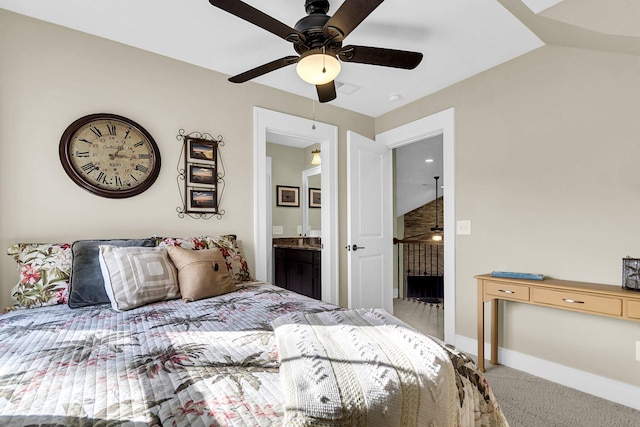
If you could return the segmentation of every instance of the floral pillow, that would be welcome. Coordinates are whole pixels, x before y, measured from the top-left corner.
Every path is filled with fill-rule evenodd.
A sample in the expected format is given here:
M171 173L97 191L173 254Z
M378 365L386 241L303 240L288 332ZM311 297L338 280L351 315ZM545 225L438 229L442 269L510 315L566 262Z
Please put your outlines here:
M209 247L219 247L224 257L229 271L235 283L247 282L252 280L247 263L237 245L236 236L232 235L223 235L221 236L210 236L206 238L209 243Z
M65 243L58 244L26 243L21 243L10 246L7 250L7 254L12 256L18 264L19 282L12 288L12 296L18 308L30 308L67 303L69 288L69 280L72 264L71 244Z
M178 246L187 249L197 250L219 248L224 256L227 268L232 278L236 284L252 280L247 263L238 247L235 235L223 235L219 236L207 236L179 238L165 237L156 237L158 246Z

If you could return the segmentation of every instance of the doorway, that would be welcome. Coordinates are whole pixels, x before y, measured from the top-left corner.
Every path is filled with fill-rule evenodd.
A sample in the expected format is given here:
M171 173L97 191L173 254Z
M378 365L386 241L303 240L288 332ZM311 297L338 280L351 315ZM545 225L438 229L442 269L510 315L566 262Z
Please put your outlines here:
M442 134L443 148L443 175L448 179L443 192L444 198L447 202L444 210L444 231L448 236L444 251L444 341L451 344L455 345L455 221L455 160L454 156L455 136L454 120L455 111L453 107L377 135L375 140L385 144L388 148L393 149Z
M337 160L338 130L336 126L261 108L254 106L254 242L256 257L255 279L272 282L273 275L271 203L271 189L270 170L266 154L266 146L268 137L294 138L305 141L310 145L316 143L321 145L322 166L321 183L322 191L321 228L322 253L321 278L321 293L323 301L338 305L339 299L338 256L338 164Z

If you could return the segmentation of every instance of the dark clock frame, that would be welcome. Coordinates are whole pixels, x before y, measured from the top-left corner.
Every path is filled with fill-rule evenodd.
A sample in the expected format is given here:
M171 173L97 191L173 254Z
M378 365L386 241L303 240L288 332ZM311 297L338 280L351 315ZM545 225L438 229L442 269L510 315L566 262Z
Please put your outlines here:
M69 125L61 137L59 148L59 154L61 163L68 176L79 186L89 192L102 197L115 199L133 197L147 190L156 180L159 174L161 166L161 158L159 149L155 141L149 132L136 122L128 118L119 115L107 113L96 113L79 118ZM152 149L155 160L153 168L147 178L139 184L132 188L127 190L111 190L98 187L85 180L83 176L78 174L73 165L70 150L70 145L77 131L93 121L111 120L123 122L128 126L134 128L147 139Z

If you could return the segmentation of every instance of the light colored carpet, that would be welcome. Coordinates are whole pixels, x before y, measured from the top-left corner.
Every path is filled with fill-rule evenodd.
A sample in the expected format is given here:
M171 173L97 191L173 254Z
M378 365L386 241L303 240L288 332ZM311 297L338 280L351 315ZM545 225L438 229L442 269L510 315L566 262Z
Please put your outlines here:
M640 411L566 387L502 365L495 366L487 364L485 375L511 427L640 427ZM444 309L415 301L394 299L394 315L419 330L423 332L443 339L444 329Z
M412 300L394 299L394 315L416 329L424 333L438 338L444 340L444 310L442 305L438 306Z
M527 373L499 365L494 366L490 365L486 369L485 376L497 399L511 427L640 427L640 411L599 398L534 376Z

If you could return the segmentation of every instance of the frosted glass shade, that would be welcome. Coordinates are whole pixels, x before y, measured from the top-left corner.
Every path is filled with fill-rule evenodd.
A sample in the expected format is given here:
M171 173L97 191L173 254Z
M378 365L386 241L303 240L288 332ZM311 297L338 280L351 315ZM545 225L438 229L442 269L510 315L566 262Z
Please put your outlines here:
M322 85L333 81L338 75L341 69L340 63L336 57L332 55L324 54L320 51L311 51L302 55L297 64L296 70L299 76L306 82L315 85Z
M314 150L312 151L313 157L310 164L314 165L321 165L320 150Z

